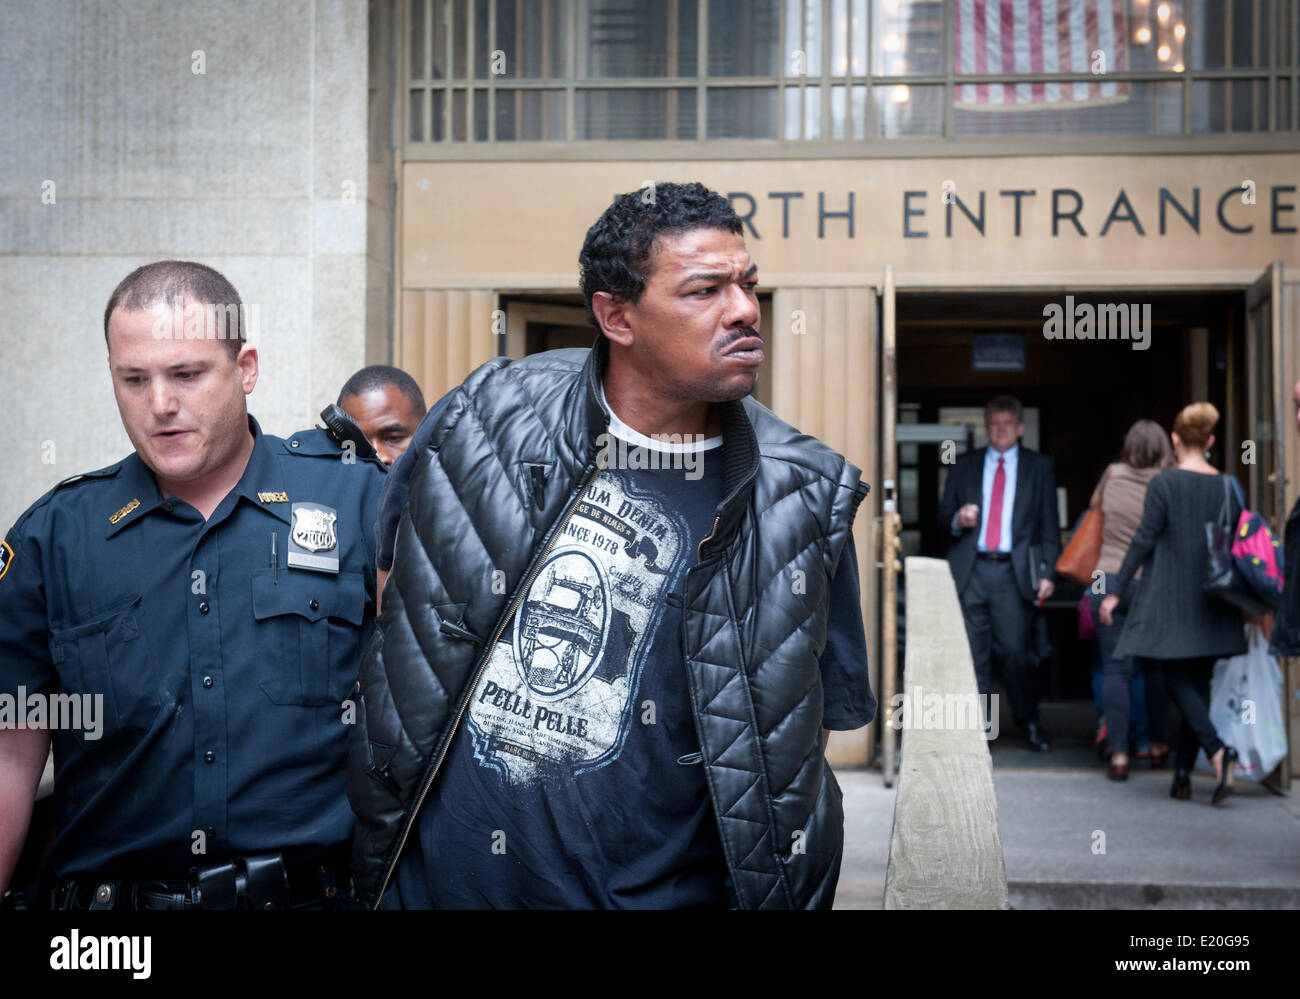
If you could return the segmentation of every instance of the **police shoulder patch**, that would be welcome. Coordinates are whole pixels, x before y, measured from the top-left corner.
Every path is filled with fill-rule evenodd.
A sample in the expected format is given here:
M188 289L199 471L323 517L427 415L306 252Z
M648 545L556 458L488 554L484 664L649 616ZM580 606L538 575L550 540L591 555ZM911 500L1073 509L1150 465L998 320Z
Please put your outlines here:
M14 553L7 541L0 541L0 580L3 580L14 557Z

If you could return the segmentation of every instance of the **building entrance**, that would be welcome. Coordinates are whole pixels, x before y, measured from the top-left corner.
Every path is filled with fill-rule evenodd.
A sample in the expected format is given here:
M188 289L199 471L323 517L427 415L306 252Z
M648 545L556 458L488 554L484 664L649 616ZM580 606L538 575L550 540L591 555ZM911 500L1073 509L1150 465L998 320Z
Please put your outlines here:
M995 394L1012 394L1024 405L1024 445L1055 459L1058 525L1064 545L1081 517L1107 464L1118 457L1126 431L1137 419L1150 418L1168 430L1181 406L1196 400L1210 400L1222 414L1210 460L1251 488L1251 468L1243 464L1243 440L1247 438L1251 354L1246 341L1246 301L1241 291L1171 291L1122 289L1069 293L1037 289L1031 293L898 293L896 310L898 402L898 496L903 554L944 557L948 541L936 518L948 468L962 451L985 446L983 407ZM1093 643L1078 638L1078 605L1084 587L1060 578L1036 625L1040 651L1046 653L1040 674L1044 724L1058 741L1090 742L1095 731ZM950 425L952 434L939 433L935 425Z

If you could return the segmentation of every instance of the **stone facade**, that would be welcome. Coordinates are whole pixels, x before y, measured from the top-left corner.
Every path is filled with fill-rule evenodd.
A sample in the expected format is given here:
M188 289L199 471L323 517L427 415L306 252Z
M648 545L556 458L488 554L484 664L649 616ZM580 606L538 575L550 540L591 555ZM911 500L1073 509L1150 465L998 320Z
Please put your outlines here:
M391 31L390 5L353 0L118 2L96 0L52 5L33 0L13 0L0 14L0 181L0 345L10 388L9 461L0 482L1 531L47 488L68 476L111 463L131 451L113 399L102 329L102 310L115 284L138 264L165 258L201 260L226 274L247 304L261 307L261 377L248 405L266 431L284 435L310 424L358 366L387 360L390 256L388 74L371 86L370 23ZM382 175L369 176L372 159Z

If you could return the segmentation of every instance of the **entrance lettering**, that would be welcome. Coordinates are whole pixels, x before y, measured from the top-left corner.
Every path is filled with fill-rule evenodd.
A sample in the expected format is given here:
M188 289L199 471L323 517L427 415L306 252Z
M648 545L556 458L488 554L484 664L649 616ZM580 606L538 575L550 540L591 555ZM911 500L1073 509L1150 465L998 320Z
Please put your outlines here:
M965 189L958 185L952 198L944 199L944 238L987 238L991 220L1001 215L1018 238L1035 229L1056 237L1110 238L1119 233L1130 233L1139 238L1201 236L1201 187L1181 189L1162 186L1137 192L1120 188L1100 198L1071 187L1058 187L1044 193L1046 204L1036 200L1040 192L1029 188L998 189L993 199L982 189ZM830 219L844 224L831 230L831 237L856 239L855 220L860 209L870 218L885 217L870 195L859 204L853 190L841 192L816 191L815 207L804 197L811 192L790 190L767 192L763 198L741 190L727 194L753 239L760 241L759 216L780 214L779 239L790 239L792 230L810 236L814 221L818 239L826 239ZM1215 206L1214 217L1220 231L1241 236L1266 227L1270 234L1295 234L1296 184L1271 185L1266 209L1262 197L1259 208L1241 202L1241 186L1236 184L1206 193ZM907 239L929 239L932 233L926 222L938 192L912 188L892 195L901 199L901 235ZM954 225L954 208L965 217L965 224ZM1155 233L1148 234L1147 220L1157 219ZM828 204L846 205L842 210L828 209ZM764 229L770 235L778 231L775 224Z

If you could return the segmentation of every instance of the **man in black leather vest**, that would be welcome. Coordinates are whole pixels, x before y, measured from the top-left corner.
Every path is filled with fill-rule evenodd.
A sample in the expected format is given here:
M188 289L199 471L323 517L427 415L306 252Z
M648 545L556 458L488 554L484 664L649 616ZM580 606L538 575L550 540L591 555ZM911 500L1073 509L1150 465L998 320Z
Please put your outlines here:
M619 196L589 232L579 261L597 347L491 361L435 406L389 479L411 489L404 509L381 511L380 547L398 519L380 630L363 667L348 786L360 822L354 864L366 901L389 908L540 907L829 907L843 850L841 794L823 754L825 730L859 728L874 716L850 526L866 488L844 458L782 423L750 398L764 355L753 265L738 218L724 199L699 185L664 185Z

